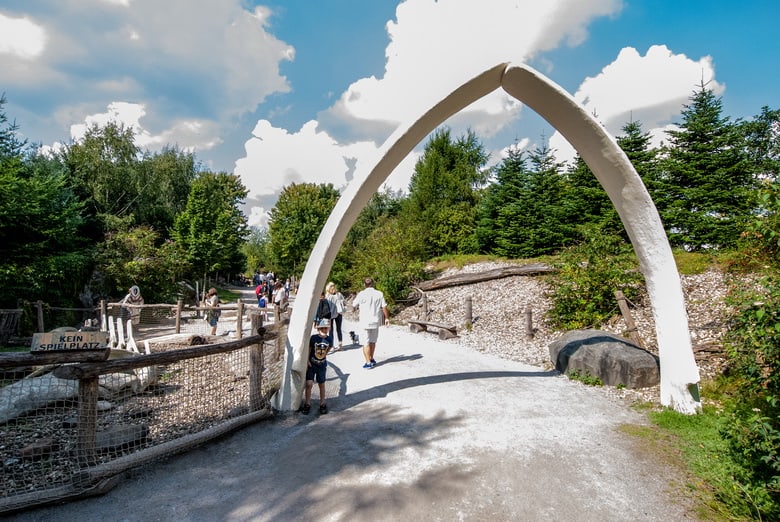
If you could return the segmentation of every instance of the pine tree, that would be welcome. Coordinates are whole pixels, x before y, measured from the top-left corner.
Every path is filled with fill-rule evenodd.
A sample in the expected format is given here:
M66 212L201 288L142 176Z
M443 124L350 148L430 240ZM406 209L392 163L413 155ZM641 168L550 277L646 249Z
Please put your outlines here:
M728 247L735 244L750 215L750 192L755 186L753 175L747 163L737 126L722 116L722 102L702 83L699 89L692 95L690 104L684 106L679 130L667 131L671 145L666 149L666 157L662 163L654 192L658 208L672 244L692 250Z

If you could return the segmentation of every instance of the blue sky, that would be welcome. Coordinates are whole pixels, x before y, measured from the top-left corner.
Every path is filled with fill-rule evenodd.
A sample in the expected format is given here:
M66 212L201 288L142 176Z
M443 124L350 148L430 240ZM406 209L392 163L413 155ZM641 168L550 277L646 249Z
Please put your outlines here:
M477 73L503 61L526 62L576 96L614 135L632 117L659 141L678 118L683 105L702 79L722 99L725 116L750 119L765 105L778 109L780 78L776 32L780 3L773 0L734 1L678 0L407 0L402 2L354 0L198 0L82 0L71 2L40 0L3 0L0 4L0 91L7 96L6 114L15 119L25 137L48 148L80 138L87 125L116 119L134 127L140 147L154 151L169 143L194 152L207 168L239 174L249 191L245 210L252 224L263 224L282 187L291 182L330 182L340 189L375 163L378 148L397 127L413 121L439 99ZM472 128L496 163L513 142L530 149L547 139L563 161L575 153L564 139L534 113L499 91L465 109L446 123L456 136ZM387 185L404 190L422 145L395 170Z

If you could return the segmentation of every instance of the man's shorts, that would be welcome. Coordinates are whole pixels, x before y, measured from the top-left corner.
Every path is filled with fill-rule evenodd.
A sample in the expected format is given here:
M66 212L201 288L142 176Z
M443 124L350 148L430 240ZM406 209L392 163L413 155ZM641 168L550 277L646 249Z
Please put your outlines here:
M378 327L376 328L365 329L364 332L365 344L369 344L376 343L378 339L379 329Z
M307 367L306 378L307 381L311 381L316 380L317 383L325 383L326 380L327 364L326 362L320 364L312 363Z

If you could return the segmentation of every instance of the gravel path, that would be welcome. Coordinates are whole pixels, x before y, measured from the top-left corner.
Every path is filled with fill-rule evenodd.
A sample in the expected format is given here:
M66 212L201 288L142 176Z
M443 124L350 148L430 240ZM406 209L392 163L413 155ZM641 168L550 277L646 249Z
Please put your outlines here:
M604 399L602 392L541 368L473 350L457 341L442 341L428 333L414 334L401 325L381 329L377 351L378 367L362 370L362 353L357 345L331 355L327 391L330 414L316 415L316 391L311 415L295 413L253 425L214 443L135 472L104 496L29 511L10 518L19 521L91 520L161 521L404 520L492 520L663 521L694 520L685 497L684 477L647 449L647 439L626 435L627 426L637 431L647 427L645 417L620 403ZM347 332L356 325L346 322Z

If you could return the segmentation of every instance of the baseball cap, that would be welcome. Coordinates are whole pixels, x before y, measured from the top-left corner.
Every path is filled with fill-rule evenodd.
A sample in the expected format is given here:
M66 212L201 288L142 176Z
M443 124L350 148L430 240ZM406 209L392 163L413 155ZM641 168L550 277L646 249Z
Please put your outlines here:
M330 328L330 321L326 319L322 318L324 319L320 319L317 325L317 328Z

